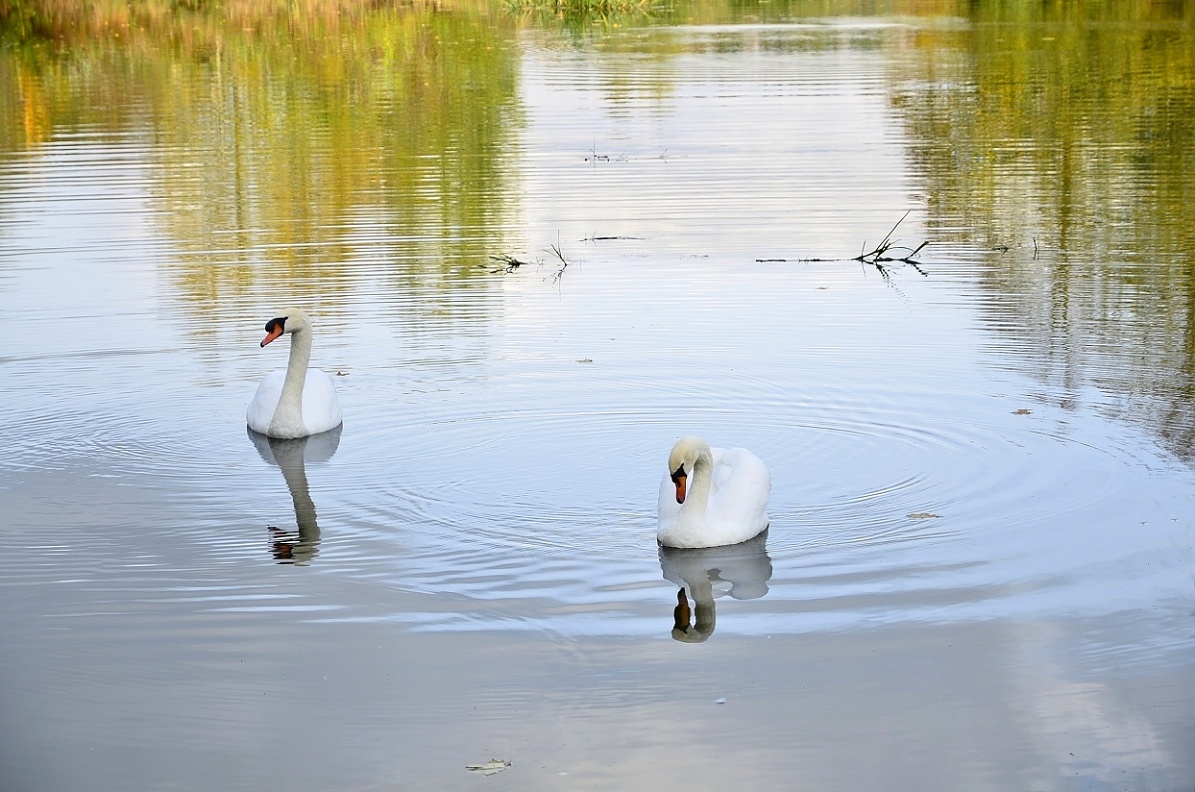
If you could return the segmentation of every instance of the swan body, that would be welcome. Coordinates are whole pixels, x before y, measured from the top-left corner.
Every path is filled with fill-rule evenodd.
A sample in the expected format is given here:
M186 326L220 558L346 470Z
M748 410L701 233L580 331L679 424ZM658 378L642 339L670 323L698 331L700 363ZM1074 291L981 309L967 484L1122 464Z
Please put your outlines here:
M311 353L312 327L310 320L301 309L291 308L265 324L266 336L261 343L262 348L283 334L290 334L292 339L287 368L283 371L274 371L264 377L247 409L246 418L250 429L273 438L292 439L325 432L342 425L342 413L332 378L323 371L308 368Z
M770 488L770 474L765 464L749 450L738 448L725 450L711 447L700 437L684 437L677 441L669 456L667 473L661 483L658 508L657 540L662 546L684 548L712 547L735 544L751 539L768 527L767 504Z

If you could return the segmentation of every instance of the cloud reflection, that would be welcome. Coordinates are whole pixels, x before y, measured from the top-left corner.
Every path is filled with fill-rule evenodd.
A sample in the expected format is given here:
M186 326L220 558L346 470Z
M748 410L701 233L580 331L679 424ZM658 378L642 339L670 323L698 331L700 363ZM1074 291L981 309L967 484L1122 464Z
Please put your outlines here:
M297 527L297 535L270 525L271 551L278 563L309 564L318 551L320 533L314 504L310 496L305 467L307 462L323 462L331 459L339 445L342 425L326 432L295 439L282 439L270 437L246 428L247 433L263 460L280 468L293 501Z
M744 600L762 598L768 591L767 584L772 575L772 562L766 550L767 530L752 539L736 545L694 549L683 549L659 546L659 558L664 578L679 586L671 636L677 641L694 643L704 642L713 634L716 625L715 598L728 595L735 599ZM693 609L689 605L689 597L693 600Z

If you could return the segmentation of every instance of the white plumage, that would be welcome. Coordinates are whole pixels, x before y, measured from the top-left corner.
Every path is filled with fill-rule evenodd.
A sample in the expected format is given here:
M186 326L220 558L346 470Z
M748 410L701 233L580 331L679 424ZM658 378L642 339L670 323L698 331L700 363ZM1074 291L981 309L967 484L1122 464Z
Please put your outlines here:
M684 437L677 441L670 453L667 472L661 483L658 508L657 540L664 546L684 548L712 547L739 543L752 538L768 527L767 504L770 491L770 474L766 466L756 455L743 448L723 449L712 448L700 437Z
M275 438L290 439L326 432L342 424L342 414L333 380L327 373L317 369L308 369L312 343L312 325L305 312L297 308L290 308L266 324L267 335L261 343L262 348L285 333L292 336L287 369L272 372L264 377L247 409L246 418L249 427L259 433Z

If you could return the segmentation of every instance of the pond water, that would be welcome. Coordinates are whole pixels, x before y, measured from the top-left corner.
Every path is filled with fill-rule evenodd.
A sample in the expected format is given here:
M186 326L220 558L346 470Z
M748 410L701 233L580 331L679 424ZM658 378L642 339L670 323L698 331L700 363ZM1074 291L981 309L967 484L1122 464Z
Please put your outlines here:
M688 789L694 786L751 789L1191 789L1195 779L1195 469L1195 269L1195 10L1177 2L1122 16L1003 16L975 11L818 16L786 6L765 17L704 9L668 25L528 25L489 11L379 13L309 37L198 27L175 39L152 27L52 48L15 43L0 53L7 129L0 159L0 376L5 454L0 455L0 628L0 787L6 790ZM755 451L771 468L770 530L753 543L701 551L662 551L655 543L655 500L671 442L686 433ZM340 432L284 444L248 434L243 412L263 374L285 365L287 341L259 349L264 322L294 303L315 317L313 365L335 374L345 422ZM683 630L673 618L680 588L696 608ZM512 765L487 779L465 768L495 758ZM891 242L886 261L855 257Z

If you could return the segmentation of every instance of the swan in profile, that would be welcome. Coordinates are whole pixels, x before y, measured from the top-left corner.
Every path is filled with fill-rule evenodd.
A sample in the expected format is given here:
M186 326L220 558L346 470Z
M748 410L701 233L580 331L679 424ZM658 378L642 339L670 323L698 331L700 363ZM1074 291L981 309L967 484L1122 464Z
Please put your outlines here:
M683 437L674 445L668 460L667 475L662 479L659 499L657 541L667 547L690 548L711 547L735 544L751 539L769 526L766 510L770 487L770 474L765 464L751 452L740 448L724 450L711 447L699 437Z
M246 415L248 426L256 432L275 438L290 439L321 433L342 425L342 415L332 378L323 371L308 368L311 352L312 325L306 313L297 308L289 308L281 315L268 321L265 326L267 334L261 343L261 348L288 332L292 337L287 369L272 372L264 377L248 407Z

